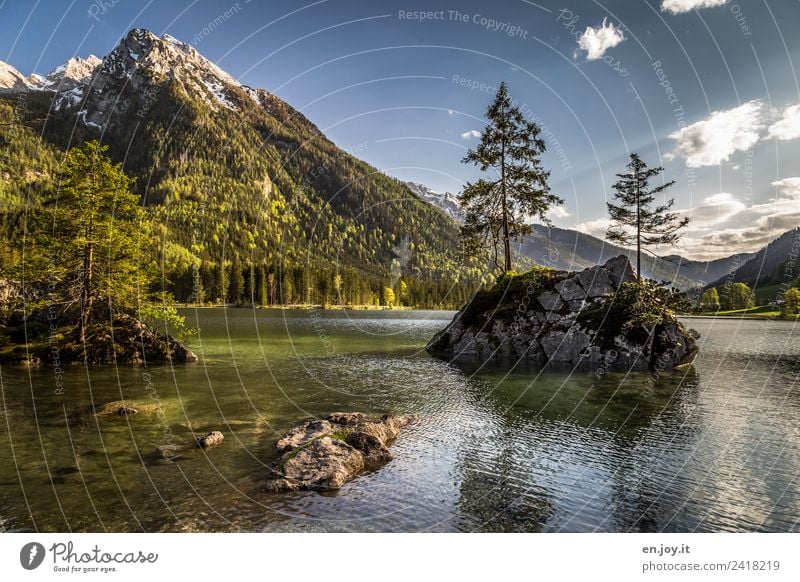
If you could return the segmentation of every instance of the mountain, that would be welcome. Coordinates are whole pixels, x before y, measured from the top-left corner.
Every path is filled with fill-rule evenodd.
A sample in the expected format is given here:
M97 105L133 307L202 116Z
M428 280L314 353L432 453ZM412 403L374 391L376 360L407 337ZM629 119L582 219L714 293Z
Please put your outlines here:
M532 235L526 237L517 249L519 253L538 264L566 270L577 270L604 263L611 258L623 254L635 262L635 252L612 244L590 235L578 231L534 224ZM647 254L642 254L642 271L645 277L660 280L672 281L675 286L683 290L701 287L726 273L736 261L748 260L753 255L739 255L713 261L691 261L677 255L656 258Z
M733 282L742 282L763 293L758 294L772 299L779 293L781 285L791 285L796 286L796 282L800 276L800 263L798 263L798 248L800 248L800 228L796 228L783 234L757 252L754 256L743 259L733 266L722 276L710 283L707 287L718 287Z
M24 90L28 88L28 81L22 74L13 67L4 62L0 61L0 91Z
M456 196L448 192L442 194L435 192L425 185L420 183L412 182L407 181L403 183L416 195L426 202L441 209L449 216L460 223L464 221L464 213L459 204Z
M98 57L91 55L85 59L77 57L70 58L66 63L58 67L43 77L33 76L29 77L29 82L34 89L46 89L69 90L79 85L85 84L89 83L95 71L102 62Z
M207 300L318 303L332 301L360 304L381 302L386 287L404 283L402 302L424 306L456 306L465 301L480 278L480 269L466 269L459 260L458 227L454 221L413 194L408 187L337 147L306 117L273 94L241 84L187 44L167 35L159 37L142 28L130 31L105 58L72 59L46 76L26 78L9 65L2 64L1 116L13 116L14 96L25 93L26 125L4 130L2 139L19 154L20 163L13 168L0 160L0 175L24 174L26 178L0 184L5 225L20 222L12 211L37 200L31 195L53 176L46 168L28 172L26 164L36 165L37 154L30 144L36 134L44 137L53 157L86 139L101 139L134 182L133 188L141 196L160 246L159 262L171 282L167 286L180 301L201 295Z
M87 84L102 61L92 54L85 59L78 57L73 57L63 64L44 76L33 74L25 78L20 72L10 65L0 61L0 91L11 92L22 92L46 90L68 90L82 84Z

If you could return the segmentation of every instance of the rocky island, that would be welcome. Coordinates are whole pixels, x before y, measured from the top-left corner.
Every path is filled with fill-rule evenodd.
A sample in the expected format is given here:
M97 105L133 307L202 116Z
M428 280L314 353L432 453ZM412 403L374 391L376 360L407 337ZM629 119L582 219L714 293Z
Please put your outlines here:
M478 292L469 304L456 314L452 322L428 343L426 350L435 356L452 360L466 359L512 363L523 361L542 367L564 367L584 369L647 370L653 371L671 369L691 362L697 353L696 332L686 329L678 320L675 312L683 300L680 294L662 285L646 280L638 282L627 256L618 256L601 265L591 267L579 272L558 271L540 267L521 275L510 274L501 277L493 288Z
M170 362L194 362L198 359L195 353L173 336L159 331L132 314L116 313L111 317L96 320L87 325L82 338L78 322L79 314L74 311L60 311L40 300L44 293L23 293L20 286L11 281L0 279L0 362L7 364L59 366L73 364L101 365L106 364L152 364Z
M399 416L385 415L379 418L371 418L362 413L333 413L323 418L307 420L291 430L276 443L276 448L281 455L271 466L266 487L267 491L274 492L301 490L314 490L321 491L337 489L363 471L376 469L393 459L388 447L402 429L412 421L411 416Z

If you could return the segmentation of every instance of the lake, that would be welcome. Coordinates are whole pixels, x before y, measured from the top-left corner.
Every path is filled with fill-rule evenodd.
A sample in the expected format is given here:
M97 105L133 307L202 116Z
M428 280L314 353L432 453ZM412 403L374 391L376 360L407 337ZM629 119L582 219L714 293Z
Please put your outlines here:
M794 322L694 318L687 322L702 334L699 356L690 370L650 374L536 372L532 370L465 369L431 358L422 350L428 339L451 319L451 312L203 309L184 311L201 332L189 342L202 360L196 364L148 367L69 368L59 378L52 369L0 368L0 456L0 531L521 531L525 532L800 531L800 390L800 343ZM391 449L395 459L379 470L360 476L333 495L310 492L271 495L263 490L267 466L276 456L274 445L280 435L302 419L335 411L416 414L416 422L404 430ZM206 451L193 450L171 463L158 453L158 446L189 442L215 428L226 434L224 444ZM97 417L93 408L122 398L160 405L160 413Z

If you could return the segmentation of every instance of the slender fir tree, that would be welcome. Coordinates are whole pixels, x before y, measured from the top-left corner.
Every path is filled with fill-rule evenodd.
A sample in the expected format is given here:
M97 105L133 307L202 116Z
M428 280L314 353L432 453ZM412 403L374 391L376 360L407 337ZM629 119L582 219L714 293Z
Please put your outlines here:
M539 137L540 129L536 124L526 120L518 107L513 105L506 84L501 83L494 100L487 110L486 116L489 121L481 136L480 143L464 157L463 162L478 166L482 172L492 172L492 178L483 178L468 184L458 198L466 213L465 222L461 230L466 249L469 254L476 254L490 244L493 248L495 264L499 266L497 246L502 239L505 271L512 270L511 241L533 231L527 221L532 216L547 222L546 213L552 205L562 204L563 200L550 193L548 182L549 172L543 169L540 158L546 147L545 142Z
M680 230L688 225L689 219L671 211L675 199L669 200L660 206L651 207L659 195L674 184L674 180L652 188L648 184L663 171L663 167L649 168L636 153L632 153L625 173L617 174L618 181L613 185L614 197L620 204L607 203L611 224L607 230L606 237L609 241L636 247L636 267L637 277L641 282L641 251L643 247L666 245L675 245L681 238Z

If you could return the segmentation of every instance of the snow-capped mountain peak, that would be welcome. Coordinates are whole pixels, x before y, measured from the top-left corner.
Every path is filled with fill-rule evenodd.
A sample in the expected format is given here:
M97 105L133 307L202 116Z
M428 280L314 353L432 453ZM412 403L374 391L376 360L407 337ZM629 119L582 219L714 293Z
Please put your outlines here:
M24 90L28 88L28 83L25 77L16 69L12 66L4 62L0 61L0 90Z
M86 59L75 57L70 58L67 62L53 70L43 78L37 75L31 75L30 80L31 84L39 88L47 88L59 90L68 90L80 84L85 84L90 82L92 76L102 61L94 55L89 55Z
M57 111L73 110L86 126L103 127L116 116L133 107L135 111L147 111L153 104L144 102L158 94L158 88L166 83L179 86L185 93L205 104L212 110L224 108L235 110L243 105L242 99L251 99L256 106L267 107L270 95L263 91L257 91L245 86L202 55L192 46L168 34L160 37L145 29L138 28L130 31L103 60L93 55L86 58L74 57L44 76L34 75L26 78L12 66L0 62L0 91L10 92L37 91L54 91L53 109Z
M215 108L221 105L230 108L236 108L227 95L228 88L244 88L239 82L212 62L201 55L194 47L167 34L160 37L145 29L132 29L102 62L95 85L98 89L123 82L131 83L136 89L141 83L154 79L169 80L180 83L188 92L200 98Z
M73 57L44 76L33 74L26 78L12 66L0 61L0 90L24 91L39 90L68 91L79 85L88 83L102 61L94 55L90 55L85 59L78 57Z
M458 222L462 222L464 218L464 213L457 201L457 197L449 192L443 193L437 193L424 184L413 182L405 182L404 184L415 194L423 200L441 209L452 218Z

